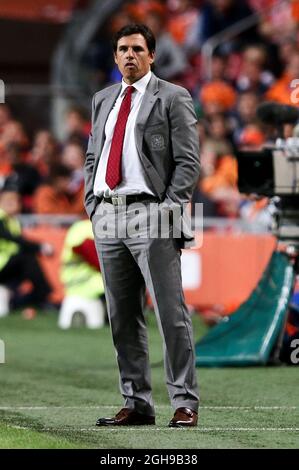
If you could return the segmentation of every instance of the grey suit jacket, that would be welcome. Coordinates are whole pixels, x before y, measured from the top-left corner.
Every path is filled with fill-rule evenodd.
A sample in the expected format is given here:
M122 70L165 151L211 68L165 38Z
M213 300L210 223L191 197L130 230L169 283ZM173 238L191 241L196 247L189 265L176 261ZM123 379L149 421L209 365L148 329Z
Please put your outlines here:
M182 205L189 202L198 179L200 166L199 161L199 140L196 126L197 122L191 97L187 90L181 87L160 79L152 74L144 96L136 122L135 131L135 137L137 149L147 182L159 199L170 207L174 204ZM116 84L102 90L94 95L92 103L92 129L89 140L85 164L85 207L88 214L91 219L99 200L94 196L93 187L97 167L105 139L104 130L107 118L121 90L121 84ZM188 247L188 241L193 241L192 233L185 233L182 238L181 247Z

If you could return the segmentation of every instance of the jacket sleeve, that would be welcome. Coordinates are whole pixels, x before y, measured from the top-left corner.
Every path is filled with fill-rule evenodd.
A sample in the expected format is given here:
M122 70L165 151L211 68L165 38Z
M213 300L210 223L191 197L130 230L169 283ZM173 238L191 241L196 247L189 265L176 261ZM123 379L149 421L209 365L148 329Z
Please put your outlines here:
M30 253L34 254L38 254L39 253L41 249L41 245L40 244L26 239L21 236L17 236L12 234L5 226L1 220L0 221L0 239L5 239L3 240L11 241L19 245L21 250Z
M95 94L92 101L92 128L89 137L88 145L86 153L86 158L84 168L85 191L84 192L84 203L85 209L90 219L91 219L95 209L95 197L93 191L93 173L95 161L95 153L93 133L93 127L95 108Z
M174 165L174 169L170 183L166 191L166 195L165 202L170 205L174 203L181 205L190 202L192 194L199 177L200 167L200 159L199 138L196 124L197 122L192 99L187 90L180 88L173 98L169 110L170 132L170 143L172 150Z

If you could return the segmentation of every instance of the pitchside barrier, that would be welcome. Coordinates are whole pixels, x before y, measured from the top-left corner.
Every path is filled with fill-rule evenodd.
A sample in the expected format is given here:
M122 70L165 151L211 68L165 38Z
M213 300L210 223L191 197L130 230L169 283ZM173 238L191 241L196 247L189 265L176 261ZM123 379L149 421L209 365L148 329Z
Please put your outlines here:
M224 315L231 312L247 299L261 277L275 246L276 240L271 234L263 233L258 234L248 233L215 231L205 231L202 239L199 233L197 239L199 244L192 249L182 250L182 274L184 291L187 304L195 309L202 310L216 306L220 306ZM59 273L61 252L66 232L65 228L46 225L24 228L25 235L37 241L46 241L54 245L55 253L53 257L41 257L41 263L54 289L52 297L53 302L60 302L63 297L63 287L60 281Z
M282 252L275 251L256 287L246 301L231 315L226 317L209 331L196 345L196 362L197 366L221 367L226 366L247 366L273 364L278 363L287 319L289 302L293 292L295 272L292 263L287 255Z

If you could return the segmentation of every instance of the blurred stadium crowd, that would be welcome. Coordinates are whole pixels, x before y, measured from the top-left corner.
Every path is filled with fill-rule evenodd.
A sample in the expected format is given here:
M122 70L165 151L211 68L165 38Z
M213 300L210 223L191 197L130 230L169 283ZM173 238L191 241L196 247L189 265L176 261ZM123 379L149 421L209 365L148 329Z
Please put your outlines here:
M81 110L73 108L68 111L66 118L68 133L65 142L57 142L49 129L37 129L32 142L30 140L22 123L15 120L8 105L0 104L0 176L3 185L8 177L15 177L16 184L22 199L22 213L51 214L73 214L84 215L83 200L83 168L85 157L85 149L89 132L89 123L82 115Z
M150 0L139 0L124 3L105 26L105 33L101 40L94 39L85 58L87 69L92 69L100 87L119 81L120 77L114 63L110 43L111 35L122 26L130 22L143 22L150 26L157 38L156 60L154 70L158 76L186 87L192 95L198 118L198 131L201 143L201 175L192 202L204 202L204 215L226 217L252 217L260 208L258 203L249 202L237 191L237 168L235 156L238 149L258 149L269 140L269 131L256 119L256 107L262 100L270 100L289 104L291 93L290 82L299 77L299 54L298 41L299 1L253 0L170 0L166 1ZM64 140L57 142L50 129L37 129L32 139L28 137L24 123L16 121L8 104L0 104L0 177L2 181L10 174L17 175L23 213L84 215L82 198L84 155L90 129L90 124L85 112L74 104L65 115L66 133ZM202 47L208 39L254 14L258 12L258 20L243 32L231 39L223 41L214 50L210 64L206 64L202 52Z
M159 77L186 87L192 95L198 119L198 130L201 146L201 174L193 196L193 203L203 202L204 216L252 220L262 219L267 202L266 198L257 201L240 194L237 187L237 165L235 156L239 150L257 150L273 138L273 129L258 121L256 114L257 105L268 100L291 105L291 80L299 78L299 0L137 0L124 1L90 42L82 66L86 68L87 76L92 76L100 89L121 79L113 58L111 40L113 33L129 22L145 22L153 31L157 39L156 56L154 71ZM33 134L27 129L30 116L20 122L8 98L6 103L0 104L0 189L8 179L13 180L21 198L21 210L22 214L72 215L79 218L84 217L83 196L84 187L83 172L85 153L91 126L89 113L74 99L63 117L64 138L56 136L53 129L36 127ZM208 40L218 35L219 40L209 60L203 51ZM82 0L74 3L73 7L77 14L89 7L91 2ZM242 33L222 36L228 28L235 29L243 21L245 25ZM286 127L284 131L285 138L293 132ZM58 8L57 21L61 21ZM73 19L64 13L64 18ZM84 240L82 235L82 245L85 250Z

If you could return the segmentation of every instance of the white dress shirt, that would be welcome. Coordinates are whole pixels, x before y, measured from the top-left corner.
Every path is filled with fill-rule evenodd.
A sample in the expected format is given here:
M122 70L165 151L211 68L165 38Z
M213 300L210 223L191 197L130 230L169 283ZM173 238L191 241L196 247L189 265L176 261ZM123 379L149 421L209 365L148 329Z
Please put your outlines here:
M127 195L145 193L154 195L146 181L136 145L134 132L137 116L140 109L145 91L151 77L151 71L150 71L132 85L135 89L132 94L131 109L127 121L124 139L122 155L122 181L112 191L105 181L107 164L113 135L119 110L122 102L125 90L129 85L122 80L122 89L107 119L105 127L105 140L96 173L94 184L94 194L99 197L103 196L108 197L117 194Z

